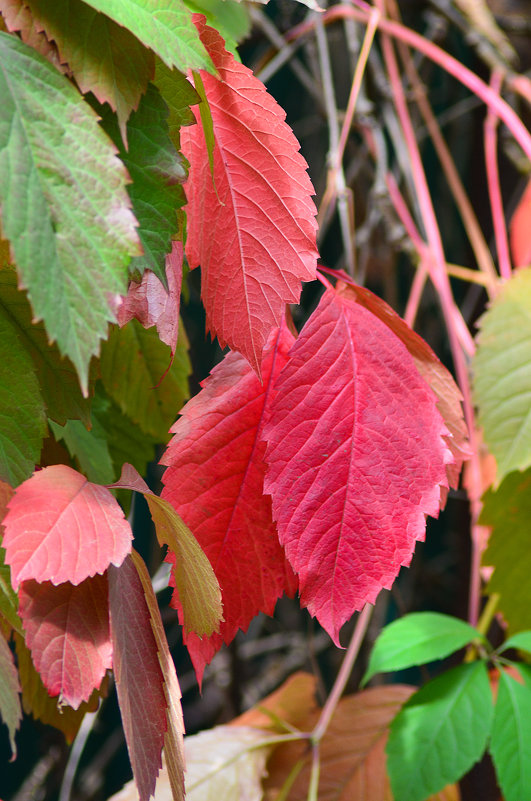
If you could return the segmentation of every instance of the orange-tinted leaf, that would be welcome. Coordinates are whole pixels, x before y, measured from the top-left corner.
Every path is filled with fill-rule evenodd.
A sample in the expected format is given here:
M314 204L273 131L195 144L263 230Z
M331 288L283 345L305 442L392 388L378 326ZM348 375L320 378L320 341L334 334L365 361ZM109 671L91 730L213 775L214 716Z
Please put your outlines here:
M94 689L99 688L106 671L112 665L112 650L109 631L107 577L98 575L88 579L76 586L67 582L56 586L49 582L24 581L19 590L19 612L26 634L26 642L31 652L33 662L50 696L59 696L59 702L64 701L76 710L83 701L88 701Z
M104 572L110 564L119 565L131 548L132 532L117 501L106 488L89 482L83 475L65 465L54 465L35 472L33 476L20 485L8 505L8 513L4 520L5 532L2 545L6 550L6 563L10 565L13 585L16 589L22 580L50 581L56 585L65 582L78 584L88 577Z
M530 180L511 219L510 228L510 241L513 260L515 267L523 267L531 265L531 180Z
M316 678L311 674L300 671L289 677L279 688L253 707L231 721L229 725L242 726L249 726L265 730L271 729L283 733L286 728L278 726L280 722L302 729L307 726L309 717L317 711L316 698Z
M212 117L215 141L213 178L211 174L204 135L200 124L181 130L181 146L191 166L185 189L188 201L186 253L191 267L202 266L202 296L206 310L208 328L222 344L240 351L259 373L263 348L272 329L280 325L286 302L298 302L302 281L313 280L316 268L315 207L312 200L313 188L306 172L307 165L299 152L299 144L285 121L285 113L253 74L226 51L219 33L205 25L204 17L195 14L194 19L202 41L208 51L219 74L219 79L200 71ZM193 108L198 120L200 110Z
M11 32L15 31L19 33L23 41L45 57L62 72L69 73L68 66L62 64L56 45L50 41L42 30L37 24L25 0L0 0L0 9L7 28Z

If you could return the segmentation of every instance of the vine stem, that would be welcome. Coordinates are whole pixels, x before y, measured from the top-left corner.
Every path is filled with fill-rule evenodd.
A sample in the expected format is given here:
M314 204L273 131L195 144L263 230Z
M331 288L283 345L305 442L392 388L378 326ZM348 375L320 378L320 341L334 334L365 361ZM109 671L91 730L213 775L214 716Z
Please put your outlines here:
M323 708L317 724L312 732L311 739L314 745L319 743L326 731L345 688L365 635L373 610L373 606L367 603L359 614L348 648L335 681L333 687Z

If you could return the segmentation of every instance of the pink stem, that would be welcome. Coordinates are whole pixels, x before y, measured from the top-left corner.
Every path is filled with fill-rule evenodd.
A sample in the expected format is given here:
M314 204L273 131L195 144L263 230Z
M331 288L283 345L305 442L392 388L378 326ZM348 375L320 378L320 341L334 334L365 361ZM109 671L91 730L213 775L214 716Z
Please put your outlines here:
M493 226L500 274L502 278L509 279L511 275L511 263L510 259L508 241L499 176L497 152L497 129L498 119L489 107L484 126L485 160L489 196L493 221ZM502 74L498 69L492 73L491 88L499 95L502 83Z

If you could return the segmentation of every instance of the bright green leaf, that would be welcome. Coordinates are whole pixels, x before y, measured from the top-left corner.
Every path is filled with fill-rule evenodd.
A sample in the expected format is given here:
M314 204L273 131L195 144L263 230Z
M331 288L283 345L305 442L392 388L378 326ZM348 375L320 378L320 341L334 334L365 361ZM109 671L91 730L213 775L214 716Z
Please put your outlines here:
M492 697L485 662L476 662L461 665L443 674L427 684L410 698L392 723L386 751L388 756L387 765L395 801L421 801L461 778L483 755L491 729L493 713Z
M0 479L15 487L31 475L39 461L43 438L46 432L46 422L44 406L30 356L20 341L11 323L4 317L0 315Z
M112 317L107 301L108 293L125 293L127 285L127 267L131 257L140 251L126 189L127 174L112 145L98 124L96 115L82 99L73 85L46 60L14 36L0 32L0 195L3 230L11 244L23 284L27 287L35 318L44 320L49 337L57 342L62 353L69 356L78 371L82 388L87 393L89 360L99 349L99 341L106 336L108 322Z
M475 378L474 383L476 400L479 407L479 424L483 427L485 439L497 462L499 481L513 470L523 470L531 465L531 268L518 270L502 288L489 309L479 321L478 347L473 367Z
M531 687L520 683L503 670L500 673L490 749L496 770L497 778L504 797L505 801L531 801Z
M55 0L51 3L47 0L25 0L24 5L28 6L39 30L44 30L48 39L55 42L62 62L68 65L82 93L93 92L100 103L108 102L117 115L123 130L131 112L137 108L141 96L145 91L154 69L154 55L128 30L80 0Z
M68 359L62 358L56 345L49 345L44 323L33 323L31 307L24 292L18 290L15 269L6 268L0 270L0 315L6 317L13 326L22 344L26 347L32 358L48 417L61 424L65 423L67 419L81 419L86 425L90 425L90 401L82 396L75 368Z
M0 554L2 557L2 563L0 566L0 615L7 623L13 629L23 636L23 632L22 623L18 615L18 597L12 587L10 577L10 570L8 566L3 563L3 549L0 549Z
M493 527L487 548L482 557L483 565L495 567L487 587L487 593L500 593L500 608L511 630L515 631L531 629L531 607L529 601L529 577L531 573L531 558L529 526L531 515L531 468L524 473L515 472L505 478L496 492L489 490L482 499L484 503L480 518L481 524Z
M115 476L115 469L110 454L105 430L97 419L93 419L92 426L89 431L80 420L69 420L64 426L60 426L50 421L50 426L56 441L63 439L71 456L77 460L80 469L91 482L102 484L111 483Z
M186 5L194 12L202 13L206 16L207 24L217 29L225 41L226 48L240 61L237 50L237 45L250 33L251 23L248 9L245 4L234 0L185 0Z
M506 640L498 650L499 654L511 648L525 651L531 654L531 631L522 631Z
M376 673L399 670L441 659L458 650L473 640L481 637L478 631L467 623L459 619L438 613L421 612L407 615L385 627L377 639L371 654L368 668L362 682L363 685Z
M157 59L156 64L154 83L160 92L169 109L168 124L169 135L176 149L180 150L180 126L195 124L196 120L190 106L200 102L200 98L192 85L182 73L176 70L170 70L161 60Z
M145 329L135 319L122 328L114 327L108 341L103 344L101 358L101 372L103 384L107 392L127 415L145 431L162 443L167 441L169 429L188 395L188 376L190 372L186 335L182 326L180 331L175 356L172 364L170 349L160 341L155 328Z
M15 733L19 725L22 718L22 711L20 701L20 688L17 670L14 661L13 655L8 644L4 638L0 635L0 717L8 728L11 750L15 759L16 755Z
M175 67L184 73L189 69L204 69L214 74L212 63L201 42L192 21L190 13L181 0L87 0L88 4L112 18L119 24L127 28L142 42L156 53L170 68Z

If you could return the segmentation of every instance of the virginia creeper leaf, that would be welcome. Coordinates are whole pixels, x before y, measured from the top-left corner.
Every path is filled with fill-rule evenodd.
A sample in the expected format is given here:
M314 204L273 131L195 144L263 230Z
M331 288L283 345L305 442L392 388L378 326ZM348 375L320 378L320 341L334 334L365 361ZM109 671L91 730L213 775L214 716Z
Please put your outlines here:
M113 648L113 667L124 731L133 773L141 801L147 801L154 791L156 781L161 765L161 753L167 727L164 679L158 657L157 644L151 625L149 612L146 602L143 586L132 558L128 556L120 567L110 566L109 571L109 596L111 629Z
M89 431L80 420L68 420L64 427L50 421L50 427L57 442L63 440L72 458L76 459L80 468L90 481L100 484L110 483L115 478L115 471L108 446L105 431L97 419L93 418L91 429Z
M195 124L195 117L190 106L198 103L200 99L195 90L184 74L176 70L171 70L158 58L156 64L154 82L168 107L169 113L167 122L169 134L176 150L180 150L180 130L182 126Z
M388 766L394 801L423 801L431 793L437 792L451 782L459 780L483 755L491 729L493 714L492 696L485 662L480 661L461 665L446 672L427 684L410 698L392 723L387 748Z
M149 611L151 625L157 646L158 657L164 681L163 685L166 702L167 729L164 742L164 753L174 801L181 801L184 797L184 726L181 703L181 694L173 660L171 656L163 626L157 601L145 563L134 549L131 556L139 576L142 586L146 603Z
M182 276L183 248L182 243L177 241L172 243L172 250L166 257L166 275L168 286L167 290L157 276L150 270L145 270L140 283L131 281L127 296L122 299L117 296L118 300L116 311L119 326L122 327L134 317L146 328L156 326L160 340L170 347L172 353L175 353L178 338L180 297Z
M525 651L531 654L531 631L522 631L508 638L498 650L500 653L506 650L513 648Z
M496 770L497 778L504 797L505 801L529 801L531 795L531 687L518 682L502 669L500 673L490 749Z
M69 81L46 60L14 36L0 33L0 93L3 100L0 111L0 188L3 229L12 246L22 282L27 289L36 320L43 319L50 339L57 340L61 352L72 360L78 372L82 389L87 392L88 364L92 355L97 354L100 340L106 336L108 323L112 318L107 301L107 292L125 292L127 269L130 258L139 253L139 244L125 186L127 175L124 167L115 154L115 149L98 125L96 116Z
M83 701L88 701L94 689L99 688L106 671L112 665L112 650L109 631L107 577L98 575L85 580L76 586L68 582L55 586L51 582L24 581L19 590L19 611L26 633L26 642L31 652L33 662L50 696L59 696L59 704L63 700L76 710Z
M274 383L287 358L288 351L293 342L293 336L285 326L272 333L264 353L261 383L245 359L235 352L229 353L202 384L201 392L184 407L180 418L171 429L173 437L161 461L168 466L163 478L165 486L161 496L172 504L193 532L209 559L221 586L224 618L219 635L201 639L193 634L184 636L197 674L201 677L205 666L223 643L231 643L239 628L246 630L252 618L261 611L272 615L277 598L285 591L292 595L296 589L296 581L285 559L272 518L270 497L263 495L265 445L262 440L263 427L275 395ZM173 601L182 616L182 599Z
M208 25L216 29L224 40L225 48L233 54L236 59L240 61L236 45L250 33L251 23L248 9L245 4L234 0L183 0L188 8L194 12L204 14Z
M448 430L445 440L454 458L446 467L449 486L456 489L463 461L470 456L467 427L463 417L462 402L462 395L451 375L425 341L383 300L366 288L356 285L339 283L336 288L339 294L356 301L373 313L393 331L404 344L413 358L417 369L437 398L437 407ZM441 501L445 500L446 488L441 486Z
M180 0L87 0L89 5L102 12L133 33L145 45L153 50L170 68L175 67L184 72L190 69L204 69L213 72L212 63L200 41L192 22L190 13Z
M479 424L483 427L485 440L497 461L498 477L500 481L513 470L524 470L531 465L531 313L531 268L520 270L503 286L488 310L479 320L478 346L473 366L475 378L474 384L477 403L479 407Z
M512 216L510 226L510 240L512 256L515 267L526 267L531 265L531 240L529 234L531 223L531 180L530 180Z
M154 70L154 56L125 28L119 25L103 13L99 13L81 0L54 0L53 4L42 0L24 0L34 19L37 30L43 30L49 40L53 40L57 46L62 63L67 63L82 93L93 92L100 103L107 102L116 113L125 134L125 125L131 111L136 110L141 96L146 89Z
M378 637L372 650L367 670L363 679L364 684L377 673L394 671L444 658L476 639L482 639L480 633L466 622L450 616L431 612L420 612L406 615L386 626Z
M482 557L483 564L495 568L486 589L489 594L496 592L500 594L500 608L512 632L531 628L531 611L529 603L529 577L531 570L531 553L529 547L529 522L531 514L531 468L523 473L515 472L507 476L500 485L497 491L488 490L483 499L483 509L480 516L481 524L493 527L488 546Z
M0 480L15 486L30 476L39 460L43 439L46 432L46 420L43 401L31 359L9 319L3 316L0 311Z
M206 26L202 17L197 15L195 19L203 42L211 55L220 76L220 81L202 71L201 76L213 120L216 145L214 153L214 183L211 175L202 127L198 125L181 131L182 148L191 165L185 189L188 201L186 254L191 268L202 266L202 294L207 316L207 327L218 339L222 347L226 345L241 352L256 370L260 370L261 354L271 330L280 325L286 302L298 302L302 282L315 278L316 259L314 205L311 197L313 190L297 140L284 120L285 114L253 74L224 49L222 39L216 31ZM199 120L199 111L193 110Z
M272 497L273 513L288 560L299 577L301 602L318 619L337 644L340 626L367 602L373 602L382 587L390 587L402 565L409 565L416 541L424 539L426 514L438 515L441 485L446 486L446 466L453 458L443 439L449 434L436 407L436 398L418 373L414 361L399 338L374 315L357 303L328 289L292 348L288 361L278 379L270 418L265 427L267 471L264 488Z
M19 694L20 688L17 669L15 665L13 655L8 644L0 633L0 717L8 729L12 758L16 759L17 753L15 741L15 734L22 718L22 713Z
M69 581L75 586L88 577L104 572L110 564L120 565L131 549L132 533L121 508L107 488L88 482L86 478L68 466L55 464L38 471L19 487L8 505L8 513L4 520L5 532L2 545L6 550L6 563L10 565L13 586L16 590L22 580L33 579L39 582L50 581L56 585Z
M103 344L100 364L103 384L108 394L119 406L123 413L127 415L147 433L161 442L166 442L172 421L189 394L188 376L191 371L186 334L181 324L177 346L173 360L169 348L162 342L154 329L144 329L138 321L133 320L121 329L117 327L112 329L108 341Z
M13 496L14 490L6 483L0 481L0 620L3 620L8 629L13 629L22 635L22 624L18 615L18 597L12 587L9 567L4 564L5 560L5 551L1 544L4 531L3 520L7 512L7 505Z
M168 501L155 495L130 464L124 464L120 480L108 486L112 488L125 488L142 493L147 501L160 546L167 545L172 553L172 562L174 566L172 572L173 586L177 587L179 596L182 600L182 623L186 632L194 631L200 636L208 636L219 630L219 624L222 619L221 593L217 579L208 560L194 536Z
M19 32L21 39L28 45L46 58L58 69L66 74L68 73L68 67L62 64L56 44L48 40L43 31L39 30L31 12L24 0L0 0L0 11L7 30Z
M75 710L63 701L59 704L59 698L50 696L33 664L30 651L26 646L23 637L16 634L15 641L20 682L22 689L22 701L24 712L31 715L36 719L63 732L68 744L72 743L87 712L93 712L97 709L101 695L106 687L106 679L103 680L100 690L95 690L87 703L83 702Z
M309 716L317 711L316 696L316 677L309 673L300 671L290 676L280 687L264 699L260 700L258 704L237 717L228 725L247 726L264 730L270 730L285 734L286 728L285 724L303 730L307 724Z
M115 143L132 180L128 188L134 212L139 224L138 232L144 252L131 261L130 270L143 273L146 268L152 270L166 286L165 259L172 247L172 236L177 233L179 227L177 211L185 202L184 192L180 184L186 179L186 172L181 155L176 150L169 136L167 120L168 109L158 90L153 84L149 84L148 90L141 100L137 111L132 113L127 125L127 150L124 145L117 127L115 116L110 114L105 108L101 109L102 124Z
M80 419L88 426L90 422L90 401L83 397L75 369L70 360L61 357L57 345L50 345L43 322L36 323L32 322L32 311L25 293L18 289L15 269L0 269L0 315L9 320L16 332L19 339L31 356L48 417L62 425L69 419Z

